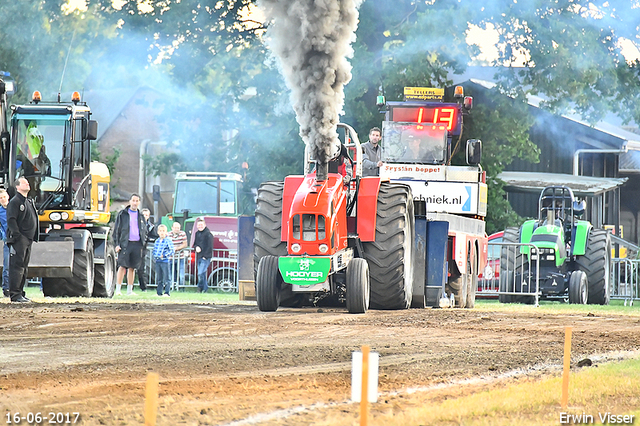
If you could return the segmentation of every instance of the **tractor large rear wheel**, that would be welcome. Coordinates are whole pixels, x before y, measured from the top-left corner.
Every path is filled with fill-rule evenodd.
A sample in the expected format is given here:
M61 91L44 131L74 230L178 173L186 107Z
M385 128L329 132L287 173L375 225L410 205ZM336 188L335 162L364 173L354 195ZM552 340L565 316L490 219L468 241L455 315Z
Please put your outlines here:
M257 272L260 260L265 256L269 255L278 257L287 255L286 241L281 240L283 194L284 186L284 182L266 182L261 185L258 190L257 201L255 215L254 238L254 269L257 279ZM294 294L290 284L283 284L280 290L280 306L291 307L300 307L304 299L304 295L300 294Z
M589 235L585 255L578 256L576 260L578 268L586 273L588 284L588 304L593 304L608 305L610 298L610 276L611 254L611 242L608 231L592 229Z
M93 293L94 283L94 263L93 240L90 236L85 239L84 247L74 250L73 275L69 278L43 278L42 283L44 296L53 297L91 297Z
M414 237L414 221L413 200L410 187L396 183L382 182L378 193L375 242L363 242L364 254L369 266L370 284L370 309L405 309L409 308L412 296ZM366 207L358 206L359 210Z

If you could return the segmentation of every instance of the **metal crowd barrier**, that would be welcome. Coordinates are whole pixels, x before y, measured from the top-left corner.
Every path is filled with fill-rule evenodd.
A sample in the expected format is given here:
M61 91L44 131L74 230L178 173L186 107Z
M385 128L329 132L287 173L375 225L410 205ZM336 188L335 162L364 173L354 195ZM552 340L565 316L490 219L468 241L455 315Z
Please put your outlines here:
M238 269L237 250L214 250L212 258L207 271L208 283L210 289L224 292L238 292ZM169 261L170 269L170 275L172 279L171 290L179 290L187 288L197 288L198 281L196 259L195 252L190 248L186 248L178 252L177 251L174 259ZM155 270L155 263L152 255L153 249L153 245L149 244L145 253L145 264L142 272L147 279L147 286L155 288L157 286Z
M532 244L528 244L501 242L488 242L490 247L498 247L498 250L488 250L494 253L500 253L499 257L490 258L478 281L478 288L476 294L477 298L490 297L504 299L510 299L515 298L514 302L518 302L522 297L533 297L535 306L539 305L539 260L531 260L530 256L520 254L522 247L528 247L532 254L536 253L536 247ZM535 271L534 278L528 271ZM500 296L513 296L500 298Z
M632 306L635 300L640 300L640 281L639 277L640 271L640 259L617 258L613 258L610 270L611 275L610 284L610 299L624 300L624 306Z

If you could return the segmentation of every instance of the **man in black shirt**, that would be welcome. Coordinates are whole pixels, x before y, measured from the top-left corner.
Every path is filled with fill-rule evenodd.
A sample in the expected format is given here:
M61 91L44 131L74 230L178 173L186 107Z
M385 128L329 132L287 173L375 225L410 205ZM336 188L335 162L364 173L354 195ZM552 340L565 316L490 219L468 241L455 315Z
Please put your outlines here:
M16 193L7 206L7 242L10 252L9 272L10 296L12 302L31 302L25 297L24 288L26 282L32 243L39 240L39 220L33 200L27 197L30 190L30 184L26 178L20 176L15 183Z
M208 292L208 280L207 273L213 252L213 236L202 217L196 220L196 227L197 231L195 234L193 246L196 253L198 282L198 291L204 293Z

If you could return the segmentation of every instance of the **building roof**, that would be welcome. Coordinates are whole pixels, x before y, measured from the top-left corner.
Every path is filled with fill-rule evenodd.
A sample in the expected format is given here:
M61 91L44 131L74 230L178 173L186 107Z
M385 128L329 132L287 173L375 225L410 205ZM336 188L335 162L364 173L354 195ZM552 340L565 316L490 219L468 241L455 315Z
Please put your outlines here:
M629 178L609 178L582 176L554 173L524 172L514 172L504 171L496 177L506 183L505 188L514 191L539 193L544 188L548 186L566 186L570 188L576 196L585 197L593 197L612 190L624 184Z

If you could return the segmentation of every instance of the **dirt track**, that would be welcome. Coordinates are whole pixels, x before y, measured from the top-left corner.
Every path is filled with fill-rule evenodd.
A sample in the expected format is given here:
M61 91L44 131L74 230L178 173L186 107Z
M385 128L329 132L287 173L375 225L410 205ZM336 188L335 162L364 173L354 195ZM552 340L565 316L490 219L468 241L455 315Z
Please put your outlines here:
M284 309L272 314L260 313L253 304L217 305L102 303L43 303L26 306L0 303L0 407L4 410L0 424L6 424L6 413L51 412L80 412L82 425L142 425L146 372L155 371L161 376L158 425L253 424L256 415L265 415L259 424L277 425L320 424L333 412L343 413L344 424L353 424L358 406L349 403L351 352L366 344L381 355L379 391L384 394L371 413L400 410L413 403L404 390L479 376L495 376L509 371L543 365L559 365L562 359L564 326L573 325L573 360L604 352L640 349L640 317L603 314L548 314L530 307L519 312L464 310L371 311L365 315L349 315L342 309ZM277 418L278 411L299 407L314 408Z

